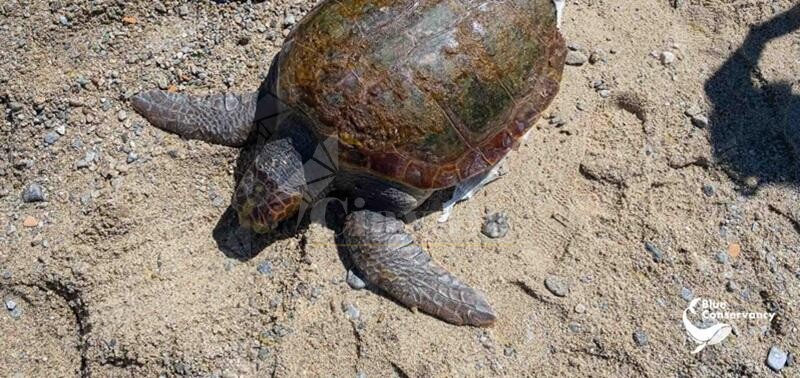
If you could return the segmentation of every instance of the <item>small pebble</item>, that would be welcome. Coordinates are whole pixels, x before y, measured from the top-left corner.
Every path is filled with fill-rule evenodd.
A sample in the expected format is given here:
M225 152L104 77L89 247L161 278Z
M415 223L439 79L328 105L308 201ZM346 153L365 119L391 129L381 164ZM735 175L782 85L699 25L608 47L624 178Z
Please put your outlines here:
M596 50L591 53L591 54L589 58L589 62L592 64L596 64L601 62L605 62L606 60L605 54L600 50Z
M128 153L126 160L127 163L129 164L133 163L137 161L139 157L137 153L133 151L132 151Z
M644 246L645 250L650 254L654 262L659 263L663 261L663 252L654 244L648 241L647 240L644 244Z
M220 208L226 205L226 200L224 197L217 195L212 198L212 206Z
M257 267L257 272L265 276L270 277L272 276L272 266L271 262L267 261L265 261L260 263Z
M22 200L27 203L37 202L41 202L45 200L44 193L42 186L36 183L34 183L27 186L24 190L22 194Z
M351 303L346 302L342 304L342 310L346 315L349 319L354 320L359 318L360 316L360 311L356 306Z
M694 104L685 110L684 114L689 117L694 117L703 113L703 111L698 105Z
M712 197L715 193L715 187L711 184L705 184L702 189L704 194L708 197Z
M501 238L507 235L509 230L508 217L505 213L499 212L491 215L485 218L482 228L481 232L488 237L493 238Z
M574 311L579 314L582 314L586 312L586 307L584 304L580 304L580 303L575 306Z
M566 64L573 66L581 66L585 64L589 59L582 52L578 51L568 51L566 58Z
M26 216L23 220L23 227L30 228L31 228L35 227L39 225L39 222L35 217L31 216Z
M5 305L8 311L12 311L13 310L17 307L17 303L13 300L11 299L9 299L5 301Z
M694 298L694 294L692 290L690 288L684 287L683 287L680 294L681 298L688 302L692 300Z
M674 63L676 59L676 58L675 54L669 51L662 51L660 55L660 60L663 65L670 65Z
M729 261L729 257L727 253L723 251L720 251L715 255L717 262L721 264L725 264Z
M785 367L788 358L787 353L782 350L776 346L772 346L769 351L766 362L769 368L776 372L778 372Z
M572 51L579 51L583 50L583 46L579 43L575 42L570 42L567 44L567 48Z
M635 330L633 334L633 338L636 344L641 347L647 345L649 341L649 338L647 334L642 330Z
M128 117L127 111L121 110L117 113L117 117L119 121L125 121Z
M691 121L693 125L699 128L704 128L708 127L709 123L709 119L706 116L702 115L696 115L691 118Z
M744 182L745 186L749 189L754 189L758 187L759 183L759 181L757 177L753 176L748 176L745 180Z
M11 102L9 105L11 111L13 112L17 112L21 111L24 107L24 106L22 103L18 102Z
M728 253L731 258L738 258L741 253L741 248L740 244L736 243L733 243L729 245L728 249Z
M734 292L738 290L738 285L733 281L728 281L726 284L726 291L733 293Z
M559 297L566 297L569 292L569 288L567 284L561 279L555 276L548 276L544 282L546 287L550 292Z
M346 276L346 281L349 286L353 289L358 290L362 289L366 287L366 283L352 270L348 270Z
M46 145L52 145L56 143L59 140L60 136L57 132L52 131L45 134L43 140Z

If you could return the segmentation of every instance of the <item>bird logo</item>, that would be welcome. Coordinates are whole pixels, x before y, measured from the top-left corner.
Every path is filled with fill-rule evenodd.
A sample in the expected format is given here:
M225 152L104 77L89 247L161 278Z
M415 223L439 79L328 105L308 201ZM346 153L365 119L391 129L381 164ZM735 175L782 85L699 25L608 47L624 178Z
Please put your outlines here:
M709 345L719 344L730 335L733 329L731 325L724 323L718 323L706 328L700 328L695 326L688 318L687 314L690 312L695 315L697 314L695 307L701 299L699 298L694 298L689 304L688 308L684 310L682 318L684 326L688 334L696 344L700 344L690 353L695 354L699 352Z

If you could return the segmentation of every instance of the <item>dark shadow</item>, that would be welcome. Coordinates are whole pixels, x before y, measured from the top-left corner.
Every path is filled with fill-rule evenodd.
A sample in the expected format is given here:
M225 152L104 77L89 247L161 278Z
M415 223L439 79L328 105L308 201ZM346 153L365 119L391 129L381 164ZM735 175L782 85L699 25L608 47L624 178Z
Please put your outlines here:
M744 191L752 193L760 186L766 184L800 185L800 97L791 93L792 82L769 83L758 68L758 63L768 42L800 29L800 4L762 24L752 27L745 41L705 84L705 91L713 106L713 110L710 116L710 137L715 157L730 176L745 187ZM758 181L755 187L752 177Z
M308 222L297 224L296 218L290 219L282 223L274 232L267 234L258 234L247 228L240 226L236 212L233 208L228 207L218 221L213 231L213 237L217 243L217 247L229 258L233 258L242 261L247 261L255 257L265 248L275 242L293 237L308 226Z

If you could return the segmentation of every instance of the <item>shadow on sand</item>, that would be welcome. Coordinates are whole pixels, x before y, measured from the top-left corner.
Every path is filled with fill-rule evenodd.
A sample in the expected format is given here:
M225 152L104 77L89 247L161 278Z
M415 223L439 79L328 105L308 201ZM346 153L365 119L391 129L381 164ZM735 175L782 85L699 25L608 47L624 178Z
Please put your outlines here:
M745 192L752 193L764 184L800 185L800 96L792 95L792 82L769 82L762 76L758 63L769 42L800 29L800 3L791 9L762 24L752 27L745 41L705 84L705 91L713 106L710 118L710 137L715 157L734 180L745 184ZM800 59L799 54L792 59Z

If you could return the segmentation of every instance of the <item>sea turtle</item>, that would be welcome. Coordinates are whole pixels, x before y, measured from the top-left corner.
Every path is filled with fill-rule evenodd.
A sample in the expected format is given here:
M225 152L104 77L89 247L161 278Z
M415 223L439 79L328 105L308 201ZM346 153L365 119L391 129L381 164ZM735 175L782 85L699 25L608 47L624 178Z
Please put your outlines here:
M459 200L493 177L497 163L515 148L557 93L565 59L565 44L559 30L563 0L327 0L314 7L288 36L259 92L244 95L228 94L197 96L155 90L133 96L132 106L155 126L188 138L235 147L256 145L256 155L240 179L231 202L241 224L258 232L271 232L278 223L293 216L307 198L315 199L327 191L310 191L309 167L318 145L333 140L338 169L325 186L358 201L346 214L341 239L361 277L401 303L457 325L489 326L497 316L482 294L457 279L438 264L404 230L405 224L397 219L417 208L435 191L456 186ZM267 128L271 139L254 138Z

